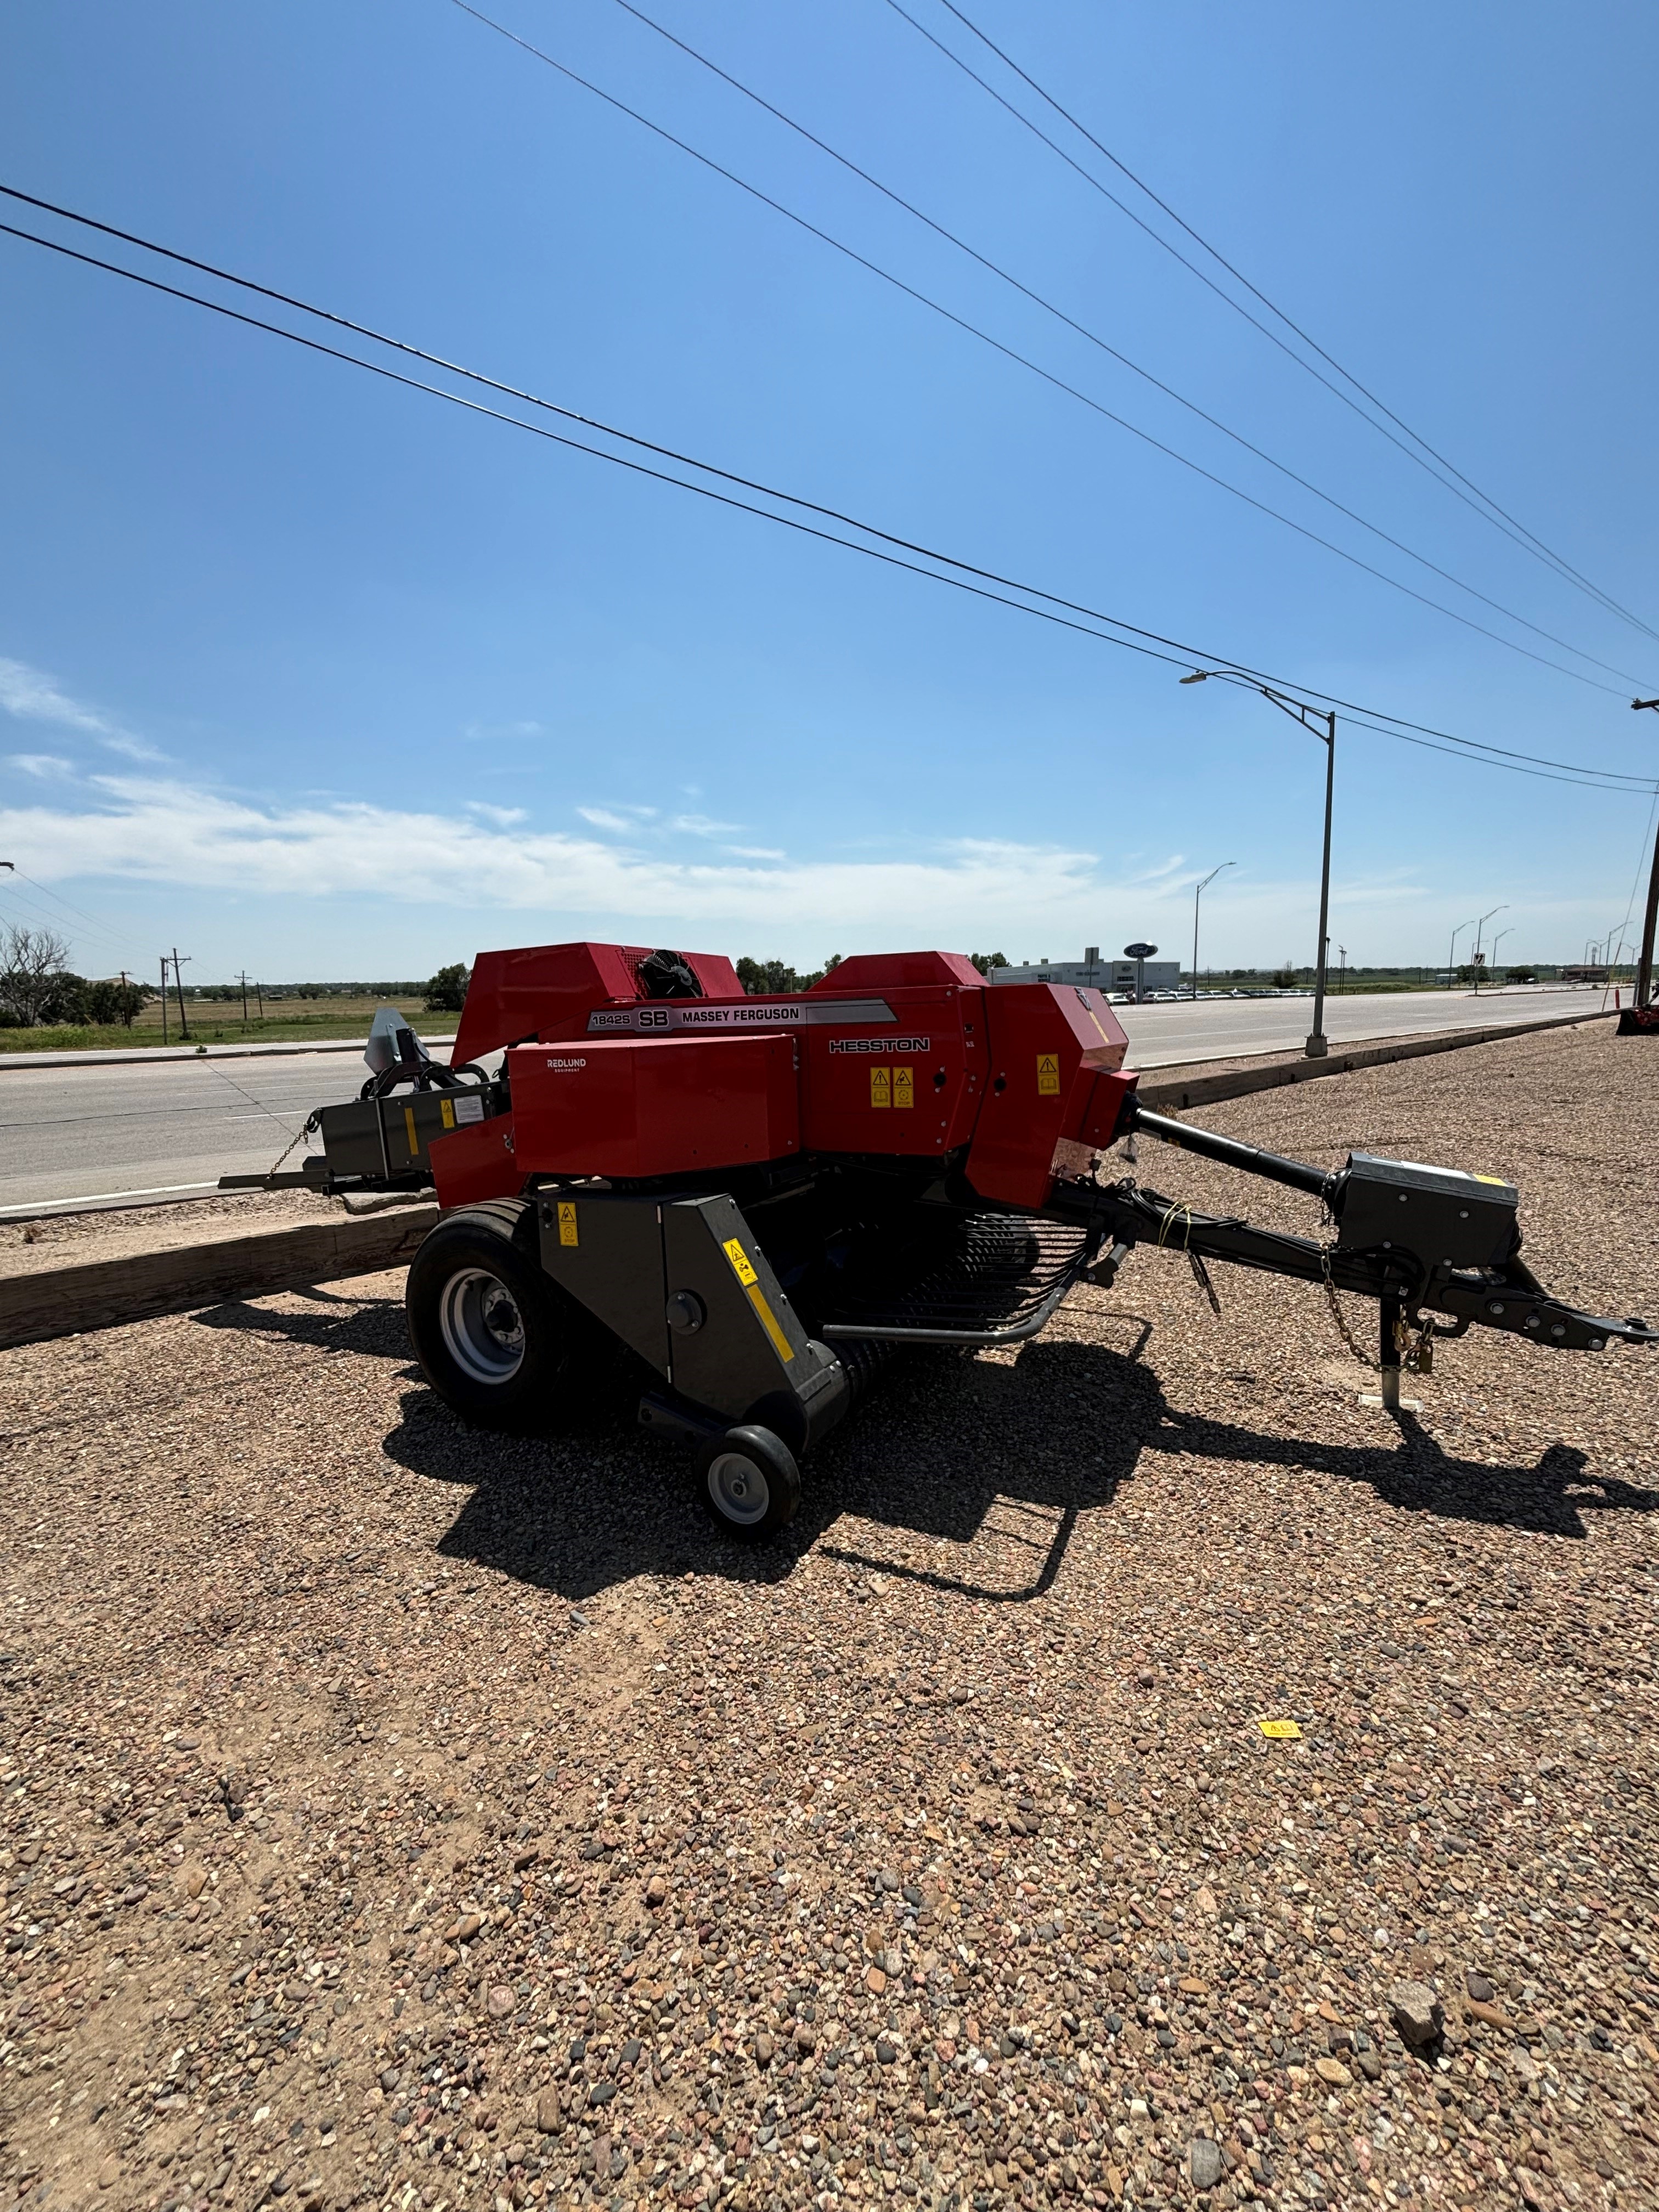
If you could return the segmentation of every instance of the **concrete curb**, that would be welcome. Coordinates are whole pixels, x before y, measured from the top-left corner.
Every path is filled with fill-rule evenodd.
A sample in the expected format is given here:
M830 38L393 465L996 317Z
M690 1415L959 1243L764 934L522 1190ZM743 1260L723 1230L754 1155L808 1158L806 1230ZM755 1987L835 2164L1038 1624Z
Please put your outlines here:
M396 1209L383 1214L304 1223L206 1243L132 1255L0 1279L0 1349L405 1265L439 1216L434 1204Z
M440 1213L434 1204L364 1218L329 1219L156 1253L133 1255L0 1280L0 1349L404 1265ZM1290 1085L1602 1018L1599 1012L1392 1041L1312 1061L1291 1061L1176 1083L1144 1085L1139 1094L1153 1110L1199 1106Z
M364 1051L365 1039L282 1041L261 1043L209 1045L199 1052L193 1046L51 1050L9 1053L0 1048L0 1073L41 1071L55 1068L160 1064L198 1065L206 1060ZM428 1052L453 1046L454 1037L423 1039Z
M1270 1067L1237 1069L1210 1077L1194 1077L1175 1084L1142 1080L1136 1094L1153 1110L1194 1108L1303 1082L1601 1019L1616 1019L1612 1010L1555 1017L1533 1023L1512 1023L1396 1039L1330 1054L1323 1060L1280 1060Z

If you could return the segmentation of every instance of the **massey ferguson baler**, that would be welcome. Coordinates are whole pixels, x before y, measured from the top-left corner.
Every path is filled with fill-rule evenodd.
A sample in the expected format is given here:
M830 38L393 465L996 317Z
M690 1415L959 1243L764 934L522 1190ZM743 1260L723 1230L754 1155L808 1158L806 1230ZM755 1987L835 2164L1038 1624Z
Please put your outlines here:
M1139 1244L1184 1254L1207 1291L1206 1261L1223 1260L1377 1301L1382 1403L1397 1406L1401 1364L1426 1368L1434 1342L1480 1324L1561 1349L1659 1341L1646 1322L1593 1317L1549 1297L1521 1260L1516 1189L1496 1178L1354 1153L1333 1172L1261 1152L1140 1107L1122 1029L1100 992L1039 983L990 988L965 957L934 952L850 958L799 997L751 998L722 957L575 943L479 956L448 1067L433 1061L395 1012L377 1016L362 1097L312 1116L324 1146L298 1172L225 1181L359 1193L434 1188L443 1212L409 1268L406 1305L413 1347L433 1388L471 1423L514 1432L552 1427L626 1354L642 1376L640 1420L696 1445L699 1493L732 1535L761 1540L788 1522L799 1504L800 1457L849 1411L885 1359L902 1344L1001 1345L1036 1335L1079 1279L1108 1285ZM1128 1136L1153 1138L1321 1199L1334 1234L1320 1242L1200 1212L1130 1178L1103 1179L1103 1156Z

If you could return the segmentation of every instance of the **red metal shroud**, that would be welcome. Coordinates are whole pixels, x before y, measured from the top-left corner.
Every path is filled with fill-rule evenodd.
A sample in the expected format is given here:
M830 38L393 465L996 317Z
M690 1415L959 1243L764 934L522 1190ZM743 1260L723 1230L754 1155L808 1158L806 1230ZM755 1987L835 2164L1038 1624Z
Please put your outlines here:
M729 962L682 953L708 995L677 1000L649 1000L639 984L639 949L582 945L479 956L457 1039L455 1062L534 1034L507 1056L513 1113L435 1140L429 1153L442 1206L515 1193L532 1176L597 1176L629 1182L703 1173L806 1153L925 1160L965 1153L967 1178L982 1198L1032 1209L1043 1204L1054 1176L1085 1174L1091 1153L1110 1143L1137 1078L1121 1072L1127 1040L1101 993L1063 985L988 986L966 958L935 952L849 958L799 998L757 999L741 993Z

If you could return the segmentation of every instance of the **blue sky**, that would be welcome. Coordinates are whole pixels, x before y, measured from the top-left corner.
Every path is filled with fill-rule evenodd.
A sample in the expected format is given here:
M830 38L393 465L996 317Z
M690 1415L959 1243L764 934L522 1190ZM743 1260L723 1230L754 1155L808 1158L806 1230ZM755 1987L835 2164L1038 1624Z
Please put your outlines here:
M1206 899L1206 958L1239 963L1313 957L1321 749L1265 702L778 531L0 239L0 848L32 881L0 878L0 913L61 920L85 970L143 969L175 941L203 975L416 975L485 946L590 934L795 958L924 942L1054 958L1086 943L1189 942L1193 878L1236 860ZM624 426L1230 657L1489 743L1636 773L1659 773L1659 716L1534 664L1376 581L1179 466L696 166L442 0L222 7L19 0L0 24L3 179L239 270ZM1635 5L1244 9L980 0L967 10L1204 234L1472 478L1626 605L1659 622L1651 267L1659 17ZM951 68L884 0L822 9L659 0L659 18L1135 361L1440 566L1659 694L1659 647L1519 552L1340 407ZM1334 933L1354 961L1440 962L1453 923L1505 903L1504 957L1573 957L1626 914L1648 802L1486 769L1353 730L1340 736ZM1566 657L1322 509L724 88L608 0L499 0L501 20L997 338L1320 533L1538 651ZM973 44L937 0L906 3L960 52Z

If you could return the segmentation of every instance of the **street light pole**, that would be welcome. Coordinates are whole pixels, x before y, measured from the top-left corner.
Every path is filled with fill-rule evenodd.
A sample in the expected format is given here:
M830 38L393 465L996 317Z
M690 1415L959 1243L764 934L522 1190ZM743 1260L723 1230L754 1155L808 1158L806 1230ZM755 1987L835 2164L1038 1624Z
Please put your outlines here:
M1455 988L1455 947L1456 936L1465 929L1474 925L1473 918L1464 923L1456 926L1452 932L1449 951L1449 988Z
M1473 961L1474 970L1474 992L1478 995L1480 979L1480 933L1486 921L1491 919L1497 912L1507 910L1507 902L1492 909L1477 920L1476 927L1477 930L1476 944Z
M1318 710L1236 670L1197 669L1178 680L1183 684L1194 684L1215 678L1258 692L1325 742L1328 750L1319 922L1313 1028L1305 1042L1305 1055L1310 1058L1325 1057L1329 1048L1322 1025L1328 976L1328 921L1334 761L1337 718L1334 709Z
M1201 893L1224 869L1236 866L1237 862L1230 861L1220 865L1194 885L1194 917L1193 946L1193 986L1192 995L1195 1004L1197 994L1198 956L1199 942L1199 902Z

